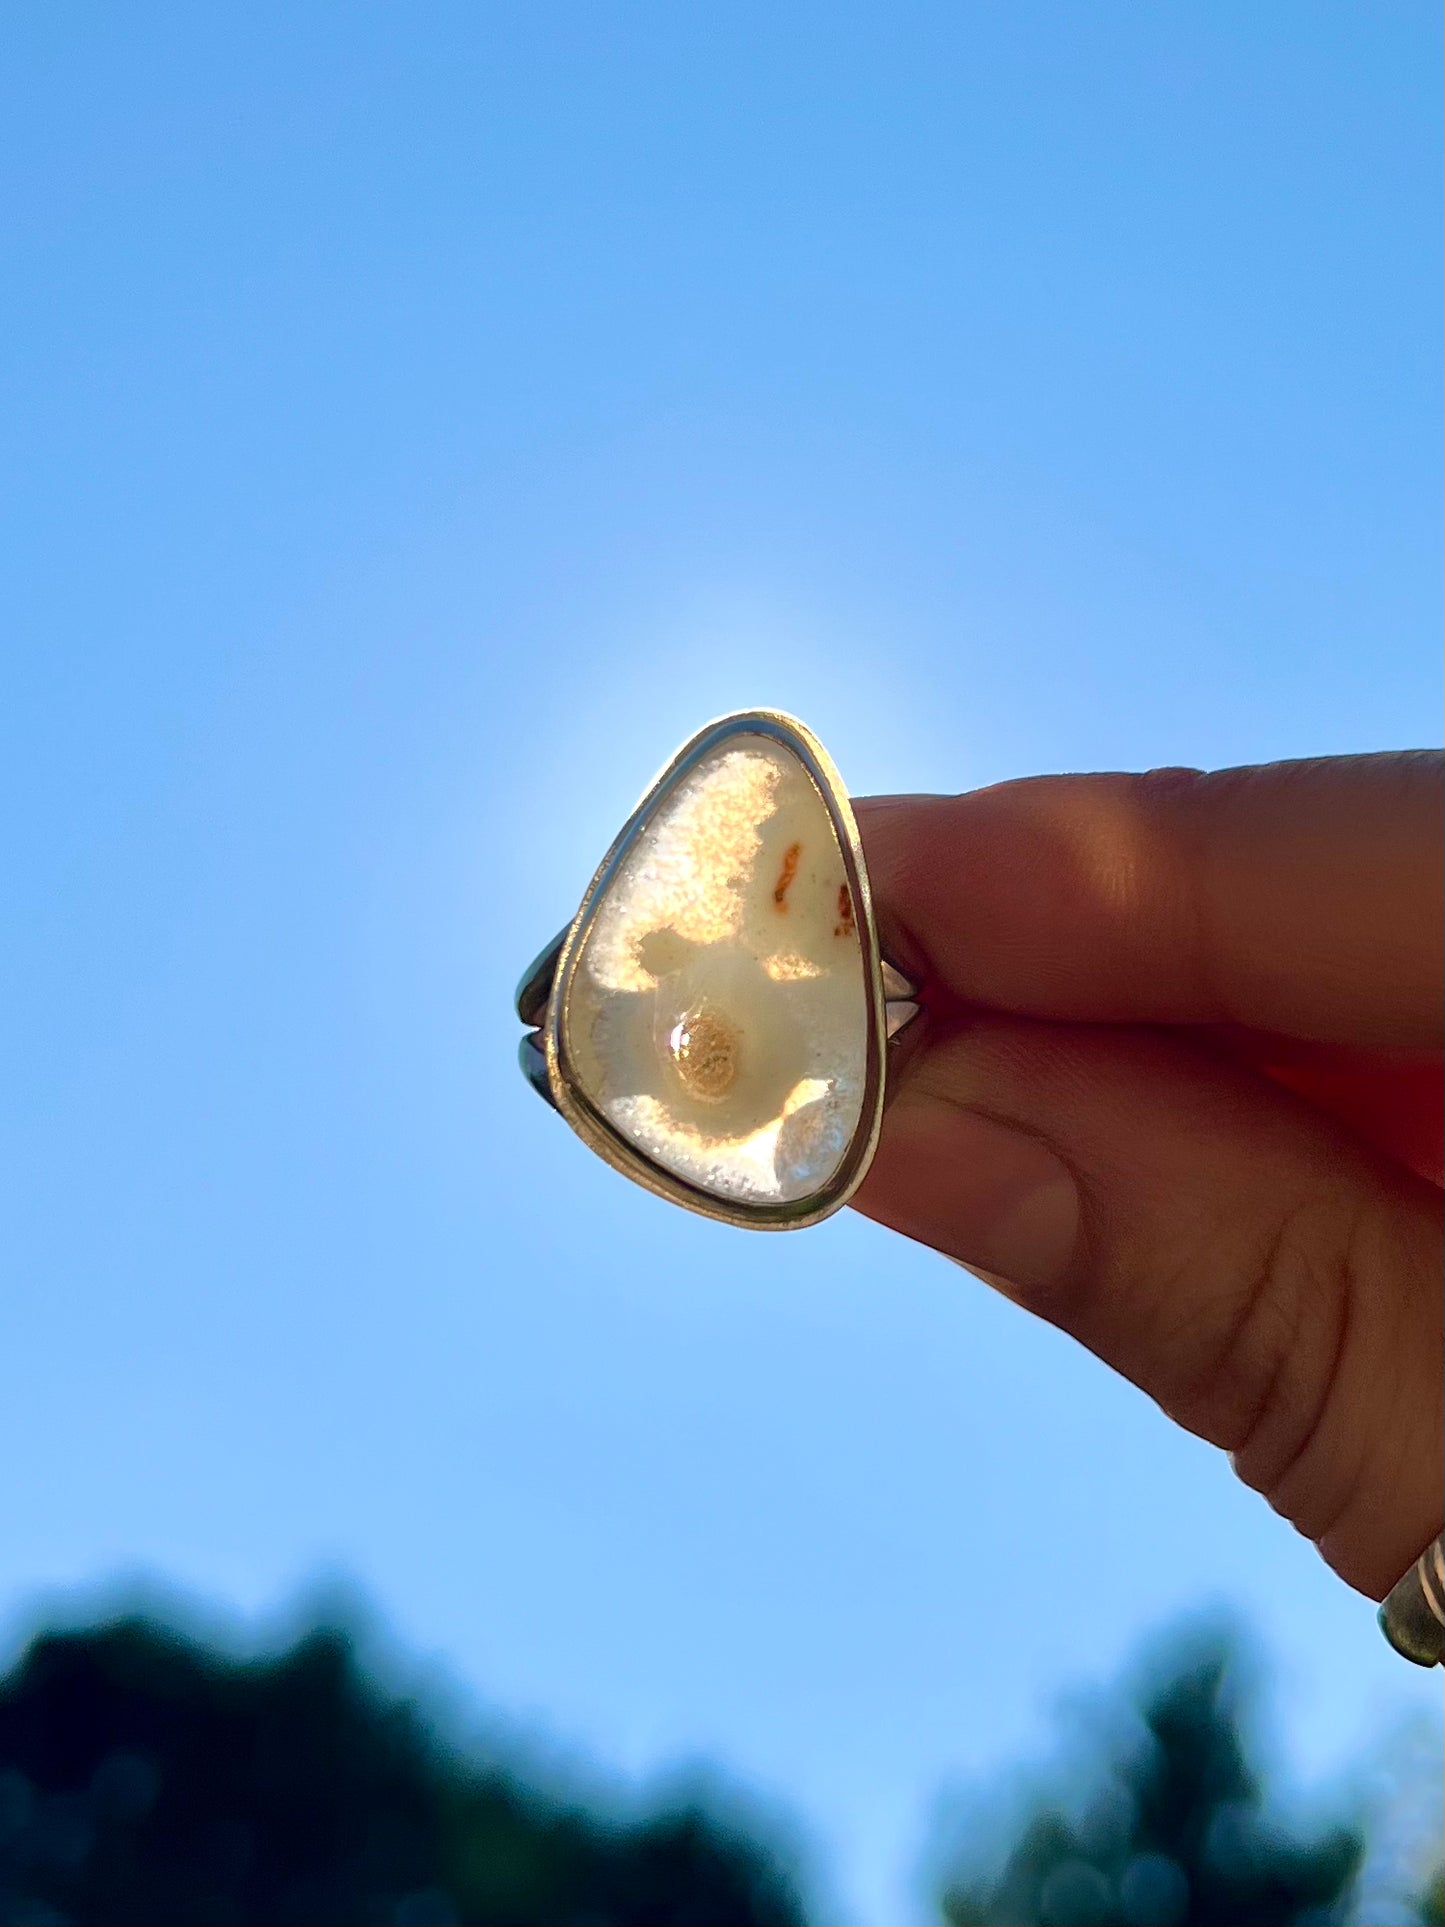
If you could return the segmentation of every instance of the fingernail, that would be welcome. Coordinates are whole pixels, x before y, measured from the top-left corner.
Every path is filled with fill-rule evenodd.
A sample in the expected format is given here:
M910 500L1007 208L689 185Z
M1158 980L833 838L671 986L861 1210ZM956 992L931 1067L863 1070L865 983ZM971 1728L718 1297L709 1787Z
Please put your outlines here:
M1077 1185L1070 1171L1047 1146L1028 1133L917 1090L907 1090L890 1107L872 1169L855 1202L867 1214L962 1261L969 1268L995 1274L1023 1291L1045 1291L1063 1280L1073 1257L1079 1236L1080 1205Z

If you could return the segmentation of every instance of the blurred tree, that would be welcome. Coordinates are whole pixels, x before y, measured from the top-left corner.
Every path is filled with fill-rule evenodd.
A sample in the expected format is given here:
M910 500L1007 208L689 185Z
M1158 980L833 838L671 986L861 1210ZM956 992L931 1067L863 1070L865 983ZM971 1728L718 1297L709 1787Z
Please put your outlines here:
M0 1684L0 1927L454 1927L792 1927L805 1919L794 1876L779 1850L696 1803L625 1822L445 1743L416 1709L367 1676L344 1633L317 1630L278 1656L242 1661L134 1617L92 1630L39 1636ZM1242 1735L1244 1699L1230 1646L1175 1643L1170 1663L1145 1690L1120 1697L1112 1739L1054 1798L1036 1790L1006 1852L996 1852L996 1827L978 1828L950 1858L941 1908L951 1927L1320 1927L1345 1920L1364 1846L1356 1827L1292 1833L1273 1816ZM1438 1875L1411 1910L1426 1927L1445 1927L1445 1890Z
M1445 1867L1435 1873L1419 1903L1419 1916L1422 1927L1445 1927Z
M949 1927L1293 1927L1326 1927L1343 1920L1365 1847L1360 1830L1334 1827L1303 1838L1269 1817L1260 1778L1250 1764L1241 1734L1240 1696L1229 1643L1221 1639L1176 1650L1168 1670L1134 1702L1132 1720L1121 1721L1119 1744L1066 1799L1036 1793L999 1873L980 1876L965 1844L945 1874L941 1906Z
M555 1798L506 1770L480 1767L436 1738L411 1705L390 1697L363 1673L344 1634L316 1631L278 1657L246 1662L223 1656L144 1620L126 1619L96 1630L39 1636L0 1685L0 1927L265 1927L450 1927L609 1927L791 1927L805 1916L791 1876L773 1852L694 1806L623 1824Z

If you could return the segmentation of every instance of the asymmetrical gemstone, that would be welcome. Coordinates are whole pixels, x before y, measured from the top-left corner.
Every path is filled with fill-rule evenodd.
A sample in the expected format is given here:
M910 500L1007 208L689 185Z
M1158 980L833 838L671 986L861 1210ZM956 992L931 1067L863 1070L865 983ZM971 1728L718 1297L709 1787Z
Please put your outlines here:
M590 905L578 937L559 1014L559 1045L572 1087L613 1133L654 1166L735 1206L780 1206L814 1198L835 1178L859 1132L870 1097L869 1056L878 1046L867 960L838 827L817 781L782 733L743 728L709 745L654 796Z

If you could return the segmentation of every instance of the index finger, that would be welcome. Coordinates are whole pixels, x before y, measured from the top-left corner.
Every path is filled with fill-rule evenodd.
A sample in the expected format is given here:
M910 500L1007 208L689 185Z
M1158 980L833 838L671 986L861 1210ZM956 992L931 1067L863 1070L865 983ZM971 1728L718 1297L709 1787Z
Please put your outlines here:
M1435 1053L1440 1048L1445 959L1445 768L1438 752L1420 751L1280 763L1208 773L1185 770L1025 779L958 796L860 799L858 813L887 949L924 982L958 1000L1038 1017L1175 1024L1237 1024L1306 1039Z

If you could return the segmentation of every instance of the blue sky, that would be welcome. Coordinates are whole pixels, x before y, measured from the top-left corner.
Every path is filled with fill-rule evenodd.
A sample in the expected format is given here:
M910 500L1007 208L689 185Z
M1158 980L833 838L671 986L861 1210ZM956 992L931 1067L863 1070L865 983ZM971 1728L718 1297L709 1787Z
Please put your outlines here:
M1202 1599L1234 1602L1265 1632L1300 1768L1321 1773L1435 1702L1303 1544L1125 1384L947 1264L849 1215L794 1238L735 1233L663 1207L592 1160L516 1077L512 981L570 910L618 823L675 744L721 710L776 703L817 729L854 790L961 788L1029 771L1251 760L1438 741L1438 24L1423 4L1075 4L349 6L14 6L0 72L0 774L6 842L0 1001L0 1603L21 1626L39 1596L142 1574L261 1616L323 1573L349 1574L406 1643L511 1711L635 1773L706 1755L808 1816L840 1912L898 1916L934 1789L1039 1745L1059 1691L1113 1669L1148 1627ZM1019 1610L1043 1564L1068 1576L1067 1597Z

